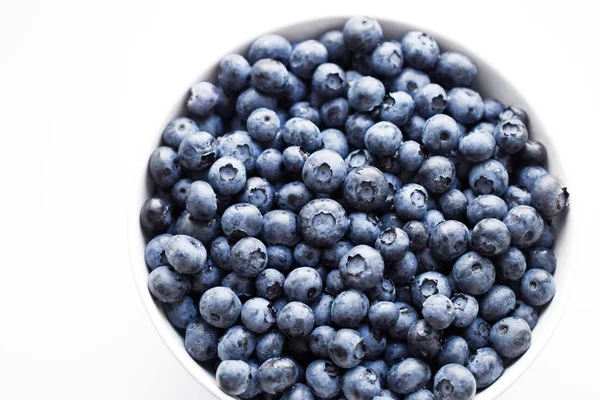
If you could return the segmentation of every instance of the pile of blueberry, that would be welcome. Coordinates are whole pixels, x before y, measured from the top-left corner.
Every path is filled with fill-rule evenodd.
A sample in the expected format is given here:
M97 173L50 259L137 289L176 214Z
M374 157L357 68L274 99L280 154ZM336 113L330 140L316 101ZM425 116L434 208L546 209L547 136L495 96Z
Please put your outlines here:
M329 399L467 400L499 379L505 365L528 351L539 311L553 298L556 261L552 248L556 234L550 220L568 205L568 192L545 169L546 147L528 137L528 118L524 109L483 98L470 87L478 72L475 64L461 52L441 51L433 37L413 30L398 40L384 40L379 22L367 17L353 17L341 29L327 32L317 39L292 44L279 35L265 35L253 42L246 56L231 53L219 63L217 83L201 82L192 87L185 117L174 118L162 133L163 144L150 156L149 169L156 194L144 203L139 220L149 239L144 255L150 272L147 286L175 328L185 333L185 347L191 357L216 372L216 381L223 391L240 398Z

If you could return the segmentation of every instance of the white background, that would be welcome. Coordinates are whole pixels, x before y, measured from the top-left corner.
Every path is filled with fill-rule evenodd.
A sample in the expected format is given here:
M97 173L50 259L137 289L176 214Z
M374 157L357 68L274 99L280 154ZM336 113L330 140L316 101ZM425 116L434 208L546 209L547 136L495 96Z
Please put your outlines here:
M132 194L125 181L127 165L123 142L155 140L168 113L190 82L227 51L257 35L295 21L324 16L364 14L401 20L440 32L488 60L534 104L544 121L567 169L573 208L586 211L587 222L576 227L577 258L568 262L577 278L569 306L551 342L530 370L500 399L600 399L598 372L599 283L598 242L599 131L598 13L586 2L569 1L541 6L519 2L355 1L244 2L236 5L231 1L38 1L0 0L0 172L2 192L0 199L0 399L209 399L207 392L180 367L156 334L143 309L134 286L127 253L124 204Z

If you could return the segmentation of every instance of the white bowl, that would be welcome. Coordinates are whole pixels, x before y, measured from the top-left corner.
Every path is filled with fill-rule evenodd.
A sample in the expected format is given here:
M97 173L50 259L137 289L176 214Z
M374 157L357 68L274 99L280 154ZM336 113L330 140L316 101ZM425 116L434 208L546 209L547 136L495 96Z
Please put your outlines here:
M167 346L182 365L195 379L218 399L233 399L218 388L212 373L205 370L190 357L184 348L182 336L172 327L162 311L162 306L153 300L147 289L148 270L144 260L145 240L139 225L139 211L144 201L150 196L152 184L147 173L147 160L152 151L158 146L162 129L172 118L183 114L188 88L182 88L182 96L177 106L165 116L164 125L156 127L156 135L154 140L136 144L136 148L130 152L134 170L132 180L128 187L133 188L128 213L128 236L130 256L135 282L147 312L154 325ZM533 332L531 348L519 359L507 368L498 381L477 395L476 400L490 400L497 397L511 386L532 364L550 339L559 321L565 307L571 287L571 279L574 265L567 265L569 261L569 250L574 247L570 242L573 236L569 231L571 224L567 223L567 210L554 222L557 229L557 239L555 250L559 265L556 272L556 296L540 316L538 324ZM509 105L519 105L525 108L530 117L530 135L547 145L550 172L560 177L565 175L555 148L538 115L517 90L484 61L461 46L446 39L441 35L429 29L423 29L399 22L378 19L387 38L401 38L405 32L416 29L428 32L436 39L442 50L451 49L465 53L476 63L479 72L474 87L485 97L494 97ZM315 38L327 30L342 28L346 18L327 18L307 21L273 31L293 41ZM189 84L203 80L214 80L217 60L205 65L206 72L192 80ZM247 44L231 51L245 54L251 41ZM553 110L544 110L547 114Z

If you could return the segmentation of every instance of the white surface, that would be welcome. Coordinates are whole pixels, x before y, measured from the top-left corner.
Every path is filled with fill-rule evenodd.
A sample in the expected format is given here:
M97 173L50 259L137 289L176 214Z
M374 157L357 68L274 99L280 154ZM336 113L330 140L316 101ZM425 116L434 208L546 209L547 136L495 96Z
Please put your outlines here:
M564 317L553 339L533 366L501 399L557 398L599 398L600 390L594 377L600 352L597 344L597 300L598 262L595 256L595 224L600 223L596 206L598 168L594 151L600 148L595 120L599 104L596 49L600 33L593 8L571 1L561 8L546 4L543 8L507 2L500 4L473 2L412 2L381 6L359 2L302 2L286 13L280 2L248 2L234 7L228 2L206 5L201 2L95 2L88 1L54 2L4 0L0 5L0 131L3 139L0 169L3 181L2 212L2 271L0 295L3 325L0 331L0 399L34 399L42 396L52 399L208 399L206 392L183 370L161 342L141 306L128 264L124 222L127 197L125 143L153 140L183 89L213 61L243 40L288 23L319 16L369 14L430 27L470 49L498 69L546 118L544 122L568 172L566 179L571 192L577 248L569 263L578 266L576 286Z

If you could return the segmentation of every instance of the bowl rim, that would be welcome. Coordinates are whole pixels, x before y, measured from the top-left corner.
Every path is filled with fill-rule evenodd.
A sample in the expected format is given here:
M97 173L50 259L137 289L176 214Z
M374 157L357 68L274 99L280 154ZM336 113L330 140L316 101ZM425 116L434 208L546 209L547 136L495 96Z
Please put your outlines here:
M160 141L161 127L157 127L157 139L137 147L134 151L149 150L143 154L145 162L128 169L128 187L136 189L126 204L126 224L129 259L137 291L148 316L166 346L185 370L216 398L223 400L235 399L219 390L213 375L190 357L184 348L182 335L171 326L158 302L153 299L147 289L147 279L149 272L144 259L145 237L139 224L139 209L149 195L150 185L147 169L147 157ZM511 387L531 366L551 339L561 318L573 288L574 265L566 266L573 236L568 230L573 224L568 217L568 209L552 221L557 233L554 249L562 267L557 270L557 293L549 305L545 307L532 336L532 345L526 353L505 369L503 375L492 385L476 395L475 400L493 400ZM445 35L431 29L392 19L376 18L382 27L386 39L393 37L400 38L403 33L413 30L426 32L436 39L442 50L454 50L464 53L474 61L479 72L473 87L484 95L487 91L486 86L495 86L493 97L500 98L504 104L515 104L525 108L530 118L529 131L537 139L541 138L548 150L549 170L554 175L565 175L559 156L536 111L513 85L507 81L498 71L471 51ZM313 39L327 30L342 29L344 22L350 17L340 16L301 20L264 32L263 35L273 33L282 35L291 41ZM202 80L214 80L219 59L206 61L204 71L188 85ZM177 105L166 116L163 127L173 118L181 115L188 89L179 97ZM221 56L232 53L245 53L255 37ZM481 83L493 78L494 84Z

